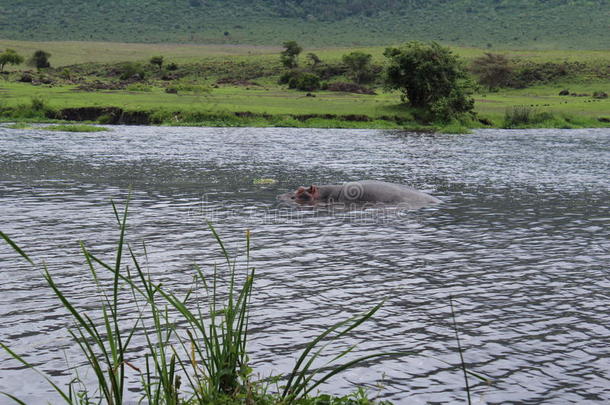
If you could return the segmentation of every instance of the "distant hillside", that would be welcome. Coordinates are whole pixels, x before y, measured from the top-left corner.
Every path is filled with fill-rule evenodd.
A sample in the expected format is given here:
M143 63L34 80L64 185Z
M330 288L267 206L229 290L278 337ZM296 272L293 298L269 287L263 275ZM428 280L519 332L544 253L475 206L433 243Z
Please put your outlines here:
M342 46L392 44L412 39L435 40L450 44L496 48L519 47L538 49L561 48L610 49L610 0L300 0L17 0L0 2L0 38L37 41L52 40L94 40L98 41L260 44L277 45L292 38L307 46Z

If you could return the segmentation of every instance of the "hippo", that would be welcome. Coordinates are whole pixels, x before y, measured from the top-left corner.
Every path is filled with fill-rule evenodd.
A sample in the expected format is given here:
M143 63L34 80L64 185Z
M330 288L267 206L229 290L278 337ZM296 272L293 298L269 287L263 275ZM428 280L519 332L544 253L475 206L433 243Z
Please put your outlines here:
M278 199L285 201L293 201L300 204L312 205L320 203L367 204L365 203L393 204L405 206L411 209L415 209L430 205L437 204L442 201L432 196L409 187L402 185L373 180L361 180L363 181L348 182L341 185L312 185L308 188L300 187L294 192L290 192L279 196Z

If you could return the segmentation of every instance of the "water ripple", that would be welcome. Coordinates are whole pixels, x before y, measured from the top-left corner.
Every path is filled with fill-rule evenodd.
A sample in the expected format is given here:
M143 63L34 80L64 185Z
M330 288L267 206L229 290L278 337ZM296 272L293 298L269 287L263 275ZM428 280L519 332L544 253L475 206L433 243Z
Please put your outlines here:
M607 129L575 130L480 131L468 136L414 134L401 131L115 127L112 132L79 135L31 130L0 129L0 196L1 228L39 262L44 260L57 282L84 311L100 314L78 241L82 240L96 255L111 262L118 235L109 200L122 202L132 190L129 241L140 256L146 243L148 270L167 287L182 293L189 287L198 262L207 271L222 259L205 222L211 219L231 251L243 254L245 229L252 230L252 264L258 269L253 298L251 356L255 369L263 375L288 372L306 342L334 323L386 300L378 316L347 337L343 345L358 344L360 355L384 350L413 352L409 357L375 359L340 376L323 387L334 392L350 392L357 383L401 404L463 402L465 395L449 304L452 295L467 366L493 379L491 385L471 379L474 403L604 403L610 401L609 291L610 233L610 134ZM69 367L83 363L66 333L70 320L47 287L40 271L29 267L2 243L0 281L0 340L61 381L69 381ZM349 211L287 209L277 204L275 196L299 185L345 182L365 178L399 182L430 192L445 201L438 207L412 212L372 209ZM9 391L33 403L49 397L49 386L0 353L0 391ZM135 341L131 360L138 364L143 341ZM276 184L256 185L254 179L275 178ZM138 315L127 304L128 322Z

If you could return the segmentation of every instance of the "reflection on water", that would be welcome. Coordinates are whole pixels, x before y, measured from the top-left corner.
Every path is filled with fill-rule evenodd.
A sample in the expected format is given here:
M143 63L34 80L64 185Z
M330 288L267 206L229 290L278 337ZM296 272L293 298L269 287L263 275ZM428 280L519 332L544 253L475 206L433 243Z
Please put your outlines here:
M221 258L204 220L211 220L233 252L243 253L244 230L251 229L257 277L253 302L251 356L256 370L264 375L289 371L304 342L335 322L387 300L379 315L345 340L347 344L359 343L360 354L382 350L413 351L420 356L376 360L341 375L324 388L336 392L348 392L355 383L370 387L382 383L381 395L399 403L454 402L465 398L448 301L450 294L455 298L458 325L469 368L494 378L493 386L473 381L473 399L479 403L577 403L610 401L609 289L610 229L610 131L601 130L480 131L470 136L426 135L388 131L285 129L234 129L117 127L110 133L74 134L0 128L0 196L1 228L38 261L45 260L60 285L84 308L91 308L92 287L77 244L82 239L96 254L109 259L118 235L109 200L121 202L132 192L129 240L140 254L145 240L150 272L168 287L181 292L190 285L196 262L208 269ZM70 319L46 287L40 272L24 264L4 243L0 247L0 340L61 381L69 381L66 358L73 367L80 362L66 331ZM441 198L444 204L417 211L370 209L350 211L285 208L274 197L300 185L332 183L370 178L406 184ZM0 391L9 391L34 403L48 397L49 385L0 353ZM258 185L255 179L276 178L276 184Z

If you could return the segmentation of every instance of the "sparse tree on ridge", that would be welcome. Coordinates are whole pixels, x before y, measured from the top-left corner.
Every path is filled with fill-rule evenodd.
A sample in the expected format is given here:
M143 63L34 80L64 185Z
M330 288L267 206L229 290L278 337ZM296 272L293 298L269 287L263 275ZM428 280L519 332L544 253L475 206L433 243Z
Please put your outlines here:
M322 60L314 53L308 53L307 55L307 59L308 59L311 65L312 69L314 69L319 65L321 64Z
M11 49L6 49L4 52L0 53L0 72L3 72L5 65L9 64L12 65L18 65L23 63L24 59L21 55L17 54L15 50Z
M33 56L29 60L27 64L38 69L39 70L44 68L48 68L51 66L49 60L48 60L51 56L51 54L41 50L39 50L34 52Z
M500 87L509 86L514 73L514 69L508 57L500 54L485 53L485 55L477 58L473 62L471 68L472 72L478 76L479 83L486 86L491 90Z
M347 67L350 78L358 84L364 83L372 79L371 66L372 55L357 51L346 55L343 55L342 60Z
M295 41L288 41L283 43L284 51L281 52L281 60L283 65L287 68L292 69L298 67L298 56L303 50L301 46Z

